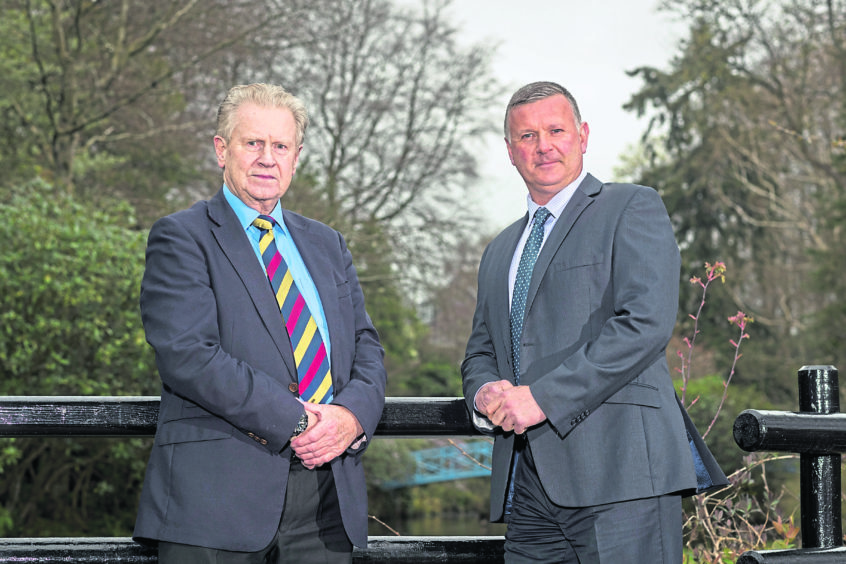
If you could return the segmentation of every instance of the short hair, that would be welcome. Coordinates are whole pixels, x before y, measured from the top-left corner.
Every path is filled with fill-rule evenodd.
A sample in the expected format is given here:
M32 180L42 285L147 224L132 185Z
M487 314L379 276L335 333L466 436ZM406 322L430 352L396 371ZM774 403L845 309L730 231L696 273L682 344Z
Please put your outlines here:
M557 95L563 95L568 101L571 106L577 125L581 125L581 117L577 102L571 93L565 88L557 83L545 81L540 81L527 84L516 91L512 96L507 106L504 123L504 131L506 139L510 139L509 122L510 115L513 108L522 105L534 102Z
M244 104L251 103L266 108L288 109L293 115L296 126L297 146L302 144L308 124L308 114L304 103L299 99L280 86L260 83L244 85L238 85L231 88L218 108L216 134L228 142L235 126L235 117L239 108Z

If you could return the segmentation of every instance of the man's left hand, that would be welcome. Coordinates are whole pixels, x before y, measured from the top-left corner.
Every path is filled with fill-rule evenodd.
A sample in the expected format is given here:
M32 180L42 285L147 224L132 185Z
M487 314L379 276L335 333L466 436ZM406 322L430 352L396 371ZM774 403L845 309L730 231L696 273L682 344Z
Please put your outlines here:
M314 424L309 426L305 432L291 440L291 448L306 468L312 469L327 463L339 456L363 433L363 429L355 416L345 407L337 405L304 403L304 407L306 411L315 415L318 421Z
M523 434L528 428L543 422L547 417L534 399L528 386L514 386L501 391L502 400L494 411L488 415L491 422L500 427L505 431L513 431L517 434Z

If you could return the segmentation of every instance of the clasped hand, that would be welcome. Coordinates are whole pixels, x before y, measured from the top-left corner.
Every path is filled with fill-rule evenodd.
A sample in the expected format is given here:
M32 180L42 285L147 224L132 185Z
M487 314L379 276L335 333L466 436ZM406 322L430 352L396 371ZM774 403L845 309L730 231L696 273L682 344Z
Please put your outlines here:
M328 404L321 404L303 403L309 419L309 423L306 431L291 440L290 445L296 455L307 469L312 469L327 463L339 456L363 433L363 429L354 414L343 406Z
M522 434L529 428L546 420L546 416L533 397L528 386L515 386L506 379L487 384L480 389L476 397L476 409L485 416L495 425L500 427L505 431L513 431L517 434Z

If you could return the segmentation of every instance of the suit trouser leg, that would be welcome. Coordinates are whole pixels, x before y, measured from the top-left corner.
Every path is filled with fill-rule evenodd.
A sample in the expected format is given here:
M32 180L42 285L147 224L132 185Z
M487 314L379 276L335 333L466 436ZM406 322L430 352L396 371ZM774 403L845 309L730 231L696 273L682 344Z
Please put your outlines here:
M299 464L294 464L290 475L282 521L277 538L277 557L269 562L281 563L348 564L352 561L352 545L347 536L342 521L339 503L331 468L327 465L315 470L307 470Z
M331 469L327 466L311 471L295 463L289 474L285 505L277 532L269 545L260 551L254 552L227 551L167 542L159 542L159 564L275 564L307 562L311 564L350 564L352 559L352 546L344 530Z
M550 501L539 480L529 448L525 448L515 473L515 490L512 512L508 520L505 548L505 560L506 564L552 563L575 564L680 564L682 560L682 513L681 496L675 495L654 497L590 507L572 508L559 506Z

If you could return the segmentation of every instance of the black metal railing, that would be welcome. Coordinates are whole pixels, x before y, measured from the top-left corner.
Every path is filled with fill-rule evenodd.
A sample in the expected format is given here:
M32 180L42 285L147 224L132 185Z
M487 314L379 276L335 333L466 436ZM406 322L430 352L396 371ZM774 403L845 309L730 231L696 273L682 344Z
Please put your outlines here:
M834 366L804 366L798 372L799 412L746 410L735 419L733 431L735 442L743 449L750 452L787 452L800 454L800 503L802 548L786 550L748 551L738 559L737 564L825 564L846 562L846 549L843 545L841 517L841 453L846 452L846 414L840 414L838 372Z
M838 372L833 366L806 366L799 370L799 412L746 410L735 419L733 435L738 446L747 451L790 452L800 454L800 499L802 548L789 550L747 551L738 560L736 564L822 564L846 562L841 523L840 453L846 452L846 414L840 414ZM111 437L154 436L159 402L157 397L17 397L0 397L0 437L51 437L84 436ZM368 549L354 549L353 560L356 564L416 562L495 563L503 561L503 538L499 536L440 537L370 536ZM90 563L152 563L157 561L155 551L126 538L0 538L0 564L24 561L39 564L67 562ZM443 436L477 436L461 398L388 398L377 432L380 437L409 438Z
M159 397L18 397L0 397L0 437L67 437L71 436L112 437L150 436L155 435ZM498 563L503 561L503 536L370 536L367 549L354 549L353 560L355 564L388 563ZM0 564L23 562L35 564L53 564L72 562L85 564L128 563L153 563L157 561L156 550L136 543L130 538L0 538ZM443 436L479 436L469 419L463 399L458 398L388 398L376 432L379 437L412 438Z

